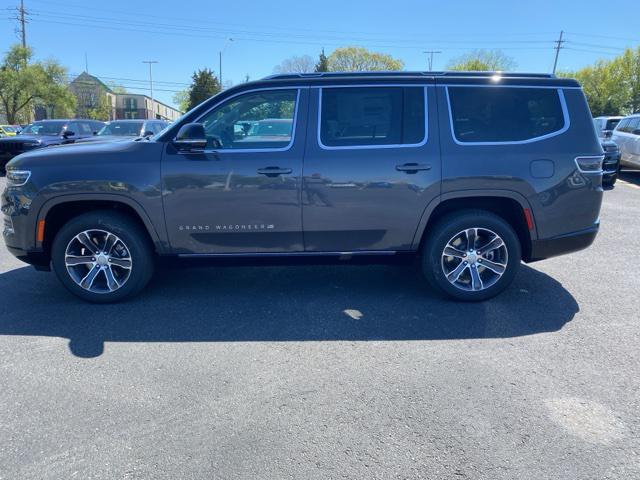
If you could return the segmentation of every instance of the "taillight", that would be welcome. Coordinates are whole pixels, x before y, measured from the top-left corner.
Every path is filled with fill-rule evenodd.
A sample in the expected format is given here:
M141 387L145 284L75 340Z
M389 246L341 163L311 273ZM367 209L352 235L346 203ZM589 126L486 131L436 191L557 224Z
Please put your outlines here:
M575 161L579 171L582 173L601 173L604 159L604 155L597 155L595 156L586 156L576 157Z

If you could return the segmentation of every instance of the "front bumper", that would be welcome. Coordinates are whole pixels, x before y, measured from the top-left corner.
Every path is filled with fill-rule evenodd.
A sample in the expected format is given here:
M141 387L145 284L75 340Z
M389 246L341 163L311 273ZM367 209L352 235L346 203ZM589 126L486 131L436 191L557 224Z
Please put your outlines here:
M548 239L541 239L532 241L531 253L529 261L531 262L566 254L581 250L590 246L594 241L599 229L599 222L590 227L583 230L562 235Z

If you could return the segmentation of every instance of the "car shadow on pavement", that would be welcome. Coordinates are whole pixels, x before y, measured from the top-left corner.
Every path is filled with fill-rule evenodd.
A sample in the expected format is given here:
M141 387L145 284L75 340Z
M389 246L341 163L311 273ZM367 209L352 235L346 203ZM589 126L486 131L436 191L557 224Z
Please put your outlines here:
M640 187L640 170L624 170L620 172L619 177L622 180L628 183L634 184Z
M481 303L461 303L443 299L428 288L416 268L382 265L356 266L323 266L222 267L213 269L164 269L158 272L146 291L129 302L111 305L94 305L85 303L66 293L53 274L39 273L27 266L0 274L3 313L0 317L0 335L60 337L69 339L69 348L74 355L87 358L102 355L105 342L223 342L352 341L384 341L505 338L557 331L573 318L580 308L573 297L558 281L524 264L511 288L495 299Z

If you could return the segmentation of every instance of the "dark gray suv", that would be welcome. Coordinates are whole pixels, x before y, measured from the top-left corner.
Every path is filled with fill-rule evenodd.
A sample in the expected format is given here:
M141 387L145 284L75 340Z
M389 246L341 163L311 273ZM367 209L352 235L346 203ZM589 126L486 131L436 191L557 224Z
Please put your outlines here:
M280 75L230 88L192 110L155 137L135 142L78 145L29 152L10 161L2 204L5 242L15 256L44 270L52 267L63 284L78 297L95 302L117 301L138 293L150 279L157 257L191 258L290 257L325 256L339 258L412 255L420 258L427 281L438 291L461 300L485 300L507 288L521 264L589 247L597 234L602 196L602 152L584 95L577 81L536 74L399 72L387 73Z

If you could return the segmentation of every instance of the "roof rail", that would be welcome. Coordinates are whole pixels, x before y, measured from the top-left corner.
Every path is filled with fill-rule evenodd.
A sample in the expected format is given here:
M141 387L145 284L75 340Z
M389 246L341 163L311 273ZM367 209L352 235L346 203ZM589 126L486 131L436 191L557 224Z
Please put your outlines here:
M505 72L497 71L367 71L365 72L323 72L301 73L287 73L275 74L262 78L265 80L278 79L315 78L334 78L359 76L370 77L395 77L418 76L434 76L467 77L488 77L498 75L503 77L528 78L555 78L555 74L543 73Z

